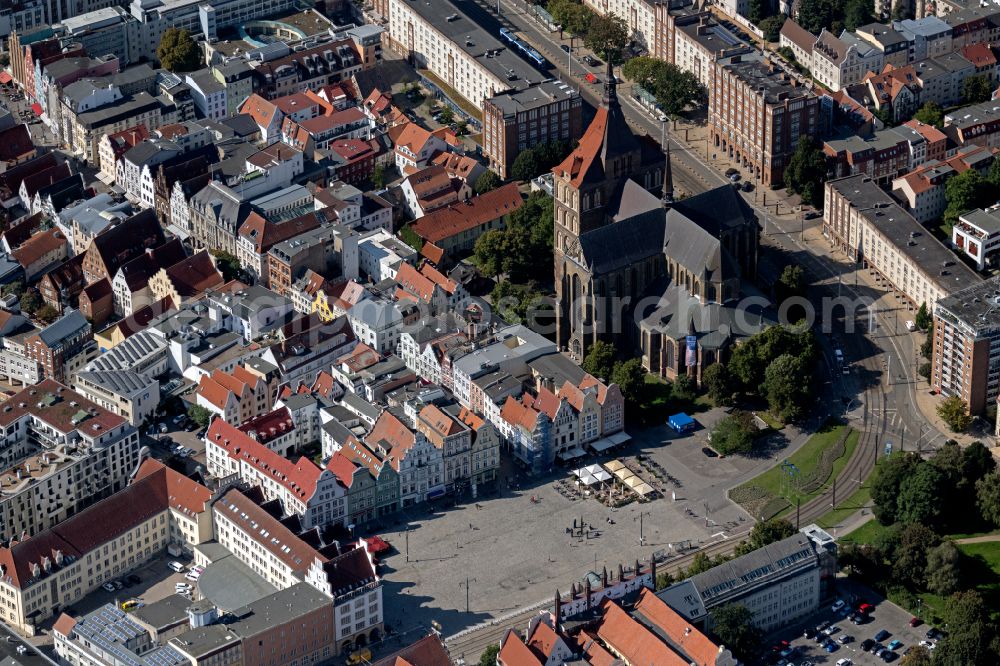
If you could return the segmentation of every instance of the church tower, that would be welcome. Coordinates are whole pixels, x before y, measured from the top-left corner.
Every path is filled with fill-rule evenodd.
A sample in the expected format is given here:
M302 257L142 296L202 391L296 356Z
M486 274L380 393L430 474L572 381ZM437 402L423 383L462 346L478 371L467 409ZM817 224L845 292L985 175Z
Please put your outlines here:
M588 233L612 224L622 202L622 189L629 179L659 197L663 196L665 156L657 142L648 136L637 137L628 125L617 94L617 84L610 61L607 66L602 103L575 150L553 169L554 219L554 270L558 306L556 310L557 344L567 349L571 332L590 325L586 312L575 315L571 312L571 303L595 297L587 288L587 276L578 273L586 269L586 263L580 249L580 238ZM585 345L578 345L573 354L585 354Z

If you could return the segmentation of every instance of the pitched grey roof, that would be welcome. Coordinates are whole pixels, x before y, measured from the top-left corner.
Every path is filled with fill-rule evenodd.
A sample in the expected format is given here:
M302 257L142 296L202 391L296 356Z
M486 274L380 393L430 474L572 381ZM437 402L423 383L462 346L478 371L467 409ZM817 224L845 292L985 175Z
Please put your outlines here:
M711 605L714 598L739 588L753 585L764 578L775 577L806 562L817 562L817 556L814 545L806 535L798 533L794 535L717 566L691 578L707 607Z
M83 371L78 374L78 378L104 388L111 392L121 395L126 395L143 389L150 385L151 381L142 375L127 369L108 371Z
M351 307L348 313L350 319L355 319L377 330L383 330L402 320L402 315L394 303L385 301L371 300L364 300Z
M85 317L77 310L70 310L55 322L42 330L38 335L49 348L56 346L69 337L90 326Z
M662 248L650 239L662 238L665 226L665 212L663 208L643 213L597 229L581 236L579 241L585 262L595 274L606 274L631 265L662 252Z

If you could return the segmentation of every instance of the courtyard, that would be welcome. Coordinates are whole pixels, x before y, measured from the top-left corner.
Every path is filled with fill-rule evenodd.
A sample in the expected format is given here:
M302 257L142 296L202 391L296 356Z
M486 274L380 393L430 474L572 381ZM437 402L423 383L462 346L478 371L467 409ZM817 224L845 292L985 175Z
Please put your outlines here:
M559 467L547 478L529 478L505 463L499 493L460 501L454 506L423 507L400 512L399 522L380 532L396 549L382 567L387 594L395 595L396 603L387 606L385 621L396 633L428 628L432 620L440 624L445 635L535 604L547 602L558 589L564 592L590 570L616 572L619 567L655 556L662 561L720 540L742 538L752 525L752 518L726 498L726 490L756 475L805 441L805 436L793 430L780 436L793 438L764 458L714 457L704 451L710 426L725 414L719 409L699 414L700 428L681 437L664 425L634 432L632 441L625 449L600 457L585 458L568 467ZM632 501L620 508L608 507L575 484L574 468L618 460L657 486L652 500Z

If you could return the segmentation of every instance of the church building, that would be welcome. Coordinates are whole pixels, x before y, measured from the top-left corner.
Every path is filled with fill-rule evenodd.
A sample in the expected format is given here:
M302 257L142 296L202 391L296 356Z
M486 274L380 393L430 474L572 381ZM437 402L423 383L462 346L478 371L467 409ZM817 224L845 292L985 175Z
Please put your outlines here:
M608 71L602 105L574 151L554 169L555 267L557 343L579 361L597 339L611 342L630 355L641 350L645 369L670 379L685 372L700 381L702 367L724 360L731 344L775 322L768 302L748 284L756 275L760 230L754 211L731 185L674 202L669 152L647 135L635 136L627 124L617 96L615 77ZM742 296L756 295L753 308L736 307Z

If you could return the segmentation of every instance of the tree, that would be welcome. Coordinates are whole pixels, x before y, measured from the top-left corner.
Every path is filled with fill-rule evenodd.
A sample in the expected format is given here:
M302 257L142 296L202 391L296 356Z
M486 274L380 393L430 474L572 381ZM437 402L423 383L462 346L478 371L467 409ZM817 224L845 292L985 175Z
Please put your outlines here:
M892 568L894 581L911 589L919 589L923 587L927 570L927 554L929 550L937 546L941 541L936 534L923 524L914 523L905 525L900 533L898 547L892 555Z
M803 287L804 277L804 272L801 266L797 264L788 264L783 269L778 282L791 293L796 294L801 293Z
M733 396L737 389L736 382L728 368L720 363L714 363L704 370L702 380L703 385L706 389L709 399L717 406L726 406L732 404Z
M188 416L201 428L208 428L214 414L203 406L193 404L188 407L187 412Z
M832 0L800 0L797 8L796 15L801 26L811 33L818 35L824 28L828 29L836 35L841 31L834 30L835 16L840 16L840 7L838 2L836 7Z
M933 350L933 339L934 335L933 326L933 322L932 322L925 339L923 343L921 343L920 349L920 353L924 358L931 359Z
M759 522L754 526L749 535L749 544L753 551L794 535L797 531L789 521L784 519L775 518L770 520Z
M530 180L536 177L540 171L540 165L537 154L532 150L522 150L515 159L511 168L511 177L513 180L522 181Z
M482 234L475 242L473 256L482 274L498 279L504 273L505 247L505 236L503 230L493 229Z
M498 656L500 649L500 644L489 644L479 658L479 666L496 666Z
M581 36L587 33L591 21L594 15L592 11L575 0L549 0L547 7L550 13L557 24L561 25L563 29L575 35Z
M966 104L973 104L987 101L992 97L993 87L990 81L985 75L977 74L966 78L962 83L962 94Z
M987 174L986 179L996 190L1000 191L1000 160L994 159Z
M910 8L910 3L903 0L895 0L891 12L891 19L894 21L900 21L908 19L913 19L914 17L913 13Z
M676 377L672 384L671 391L671 396L675 401L686 402L691 402L696 398L697 392L697 388L694 380L686 374L681 374Z
M372 184L378 189L384 188L386 184L386 172L385 165L380 163L375 166L372 176Z
M38 311L42 307L43 303L38 291L34 287L30 287L23 292L19 300L19 305L22 312L30 315Z
M782 354L769 365L765 371L764 390L770 411L783 421L790 422L799 419L802 415L812 393L811 368L806 365L801 358L788 354Z
M958 591L961 581L960 560L962 555L952 541L945 541L927 552L926 581L928 591L941 596L946 596Z
M156 54L161 66L171 72L190 72L202 67L203 61L201 49L188 30L172 27L166 29L161 38Z
M35 318L39 321L47 324L56 320L59 316L59 312L52 306L48 304L45 304L34 313Z
M762 19L757 25L764 34L764 39L769 42L777 42L780 38L780 31L787 18L784 14L779 14Z
M728 648L740 659L748 661L758 652L763 638L763 632L753 624L753 615L745 605L734 603L728 603L712 610L713 627L712 631L718 639L718 644L723 644Z
M614 345L604 341L598 340L591 347L588 351L582 363L582 368L594 377L606 380L611 377L613 372L617 353Z
M740 410L721 419L711 432L711 444L714 449L724 455L741 454L746 455L752 451L754 440L757 433L757 429L752 415L747 412Z
M927 310L926 302L922 302L915 316L914 324L921 330L926 331L931 326L932 320Z
M610 13L605 15L596 15L591 18L584 39L586 46L612 65L619 65L623 60L623 53L631 37L631 32L625 20L617 15Z
M826 159L822 151L809 140L800 140L784 174L784 182L789 191L799 194L806 205L823 206L823 186L827 173Z
M900 662L900 666L932 666L932 660L930 651L925 647L921 645L915 645L910 648L903 657Z
M942 513L942 505L941 498L943 486L943 476L939 470L932 465L924 463L918 466L915 472L902 482L897 500L897 520L904 523L913 522L931 526L937 525Z
M865 0L848 0L844 6L844 27L849 31L853 32L859 27L870 23L874 21L873 8L873 3Z
M224 280L228 282L239 278L242 274L242 267L239 258L232 254L222 250L212 250L211 254L214 258L217 269L222 273Z
M981 441L974 441L962 451L963 478L969 483L974 485L980 480L993 472L997 469L996 461L987 447Z
M660 591L669 587L675 582L674 577L668 572L658 572L655 583L655 590Z
M20 280L16 280L7 284L6 284L0 289L0 293L4 296L12 294L19 296L24 293L25 287L25 283Z
M622 67L622 75L640 85L656 98L658 104L666 115L672 118L680 116L688 106L697 106L705 101L706 96L705 89L693 73L682 70L675 65L646 56L628 59Z
M968 664L996 664L1000 659L995 641L996 627L990 622L989 610L980 594L975 589L955 594L948 600L944 614L949 634L939 642L934 652L934 664L962 666Z
M947 206L943 215L943 219L946 225L953 226L957 221L960 215L970 210L990 205L995 202L995 191L981 174L976 169L969 169L949 179L946 184L945 195Z
M913 118L918 121L925 124L940 128L943 124L944 113L942 107L934 101L929 101L915 112Z
M942 401L938 406L936 411L938 415L949 427L954 432L964 432L969 426L971 422L971 417L968 413L964 401L958 396L949 396Z
M412 225L405 225L400 230L398 234L401 240L416 251L419 252L425 241L413 230Z
M996 527L1000 527L1000 472L995 471L980 479L976 484L977 506L984 520Z
M500 186L503 182L501 178L492 170L486 170L475 180L474 189L475 194L480 195L493 190Z
M684 578L689 578L698 574L706 572L715 566L715 562L703 552L699 551L695 555L690 566L684 571Z
M751 22L759 27L762 21L769 17L771 8L769 4L764 0L748 0L746 18Z
M877 520L883 525L891 525L897 521L897 499L903 481L913 473L922 462L914 453L895 452L876 466L870 480L871 496L874 504L873 512Z
M636 358L616 364L612 373L612 381L619 386L626 404L638 405L643 402L645 391L645 372L642 367L640 359Z

